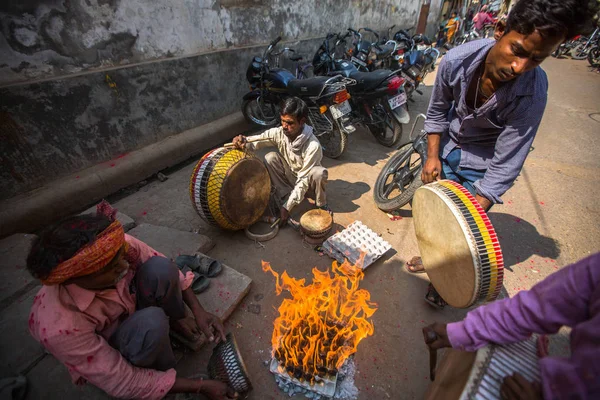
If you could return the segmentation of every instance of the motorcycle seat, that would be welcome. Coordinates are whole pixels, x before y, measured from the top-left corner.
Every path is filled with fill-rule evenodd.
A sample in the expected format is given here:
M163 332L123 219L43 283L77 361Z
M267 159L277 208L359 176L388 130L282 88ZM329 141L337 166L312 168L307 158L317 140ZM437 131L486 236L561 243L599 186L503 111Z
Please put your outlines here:
M330 77L316 77L308 79L294 79L289 82L287 86L288 92L293 95L300 96L318 96L321 92L326 82L332 78Z
M378 59L382 59L387 57L391 55L393 53L395 46L392 44L386 44L388 45L384 45L378 46L381 48L379 49L375 48L377 47L373 47L373 49Z
M372 90L376 88L392 74L392 71L388 70L376 70L371 72L363 72L355 71L351 72L349 77L356 80L357 83L353 89L360 91L367 91Z

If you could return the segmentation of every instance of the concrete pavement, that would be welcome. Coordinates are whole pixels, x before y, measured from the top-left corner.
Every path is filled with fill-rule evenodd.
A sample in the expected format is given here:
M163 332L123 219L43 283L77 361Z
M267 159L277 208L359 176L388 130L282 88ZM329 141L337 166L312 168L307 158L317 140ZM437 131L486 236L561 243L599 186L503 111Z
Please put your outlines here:
M505 204L493 207L490 217L500 237L506 263L505 286L510 296L529 287L561 267L600 249L600 207L596 201L600 196L600 170L598 134L600 126L600 76L587 70L585 62L550 59L543 64L550 81L549 101L541 127L522 173L515 185L504 197ZM420 331L422 327L435 321L453 321L465 316L466 310L434 310L422 301L427 283L426 275L408 275L403 264L418 252L409 205L400 212L404 219L393 221L377 209L372 199L373 185L380 170L392 152L378 144L368 132L359 130L351 136L348 152L338 160L325 159L324 164L329 170L329 204L336 213L335 222L344 226L359 219L393 245L393 250L369 268L361 286L369 291L380 307L373 317L376 333L362 342L355 357L357 371L355 382L359 390L359 399L403 399L422 398L428 384L428 358ZM254 284L240 307L231 316L225 327L234 332L254 385L248 399L284 399L265 363L269 360L271 335L277 308L285 295L276 296L274 279L261 271L261 260L269 261L276 272L286 270L293 277L310 279L310 269L315 266L322 270L329 267L331 260L306 247L296 232L290 229L283 229L276 238L259 246L248 240L242 232L225 232L206 225L194 211L187 192L193 162L170 169L166 182L152 181L129 196L116 195L109 199L118 209L133 218L137 224L146 223L205 234L217 244L208 254L251 278ZM177 368L181 375L190 376L204 371L211 351L208 347L197 354L183 358ZM410 111L413 116L425 111L434 75L427 78L424 97L417 95ZM551 350L557 353L566 353L564 331ZM57 365L52 364L49 376L65 376L56 372ZM300 215L302 208L292 214Z

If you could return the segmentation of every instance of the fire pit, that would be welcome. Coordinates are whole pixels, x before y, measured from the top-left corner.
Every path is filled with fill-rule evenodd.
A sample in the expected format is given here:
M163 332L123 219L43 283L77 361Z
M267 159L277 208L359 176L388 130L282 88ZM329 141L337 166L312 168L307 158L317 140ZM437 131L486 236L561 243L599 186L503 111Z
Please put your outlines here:
M278 310L280 315L274 322L274 328L272 338L272 358L269 370L280 380L284 380L316 394L331 397L335 394L338 372L349 357L356 352L360 341L375 332L370 318L377 309L376 304L370 301L370 293L364 289L359 289L359 284L364 276L362 269L347 262L340 265L334 261L330 271L323 272L313 267L313 282L305 285L305 280L292 278L284 271L281 275L273 270L269 263L263 261L263 271L272 273L276 280L276 294L280 294L286 289L293 297L284 299Z

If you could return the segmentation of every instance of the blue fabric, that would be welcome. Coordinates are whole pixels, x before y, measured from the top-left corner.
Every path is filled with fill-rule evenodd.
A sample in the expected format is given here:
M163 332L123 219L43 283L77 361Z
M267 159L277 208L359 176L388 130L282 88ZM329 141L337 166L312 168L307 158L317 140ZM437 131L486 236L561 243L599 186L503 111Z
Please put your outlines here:
M442 159L442 177L459 183L463 186L474 196L477 194L474 186L475 182L483 178L485 174L485 170L476 170L468 168L464 168L460 167L461 153L461 148L456 148L450 152L447 157Z
M464 169L487 170L483 178L479 179L474 185L476 192L494 203L502 203L500 197L511 187L521 170L539 126L546 106L548 84L545 72L538 67L502 85L490 98L486 103L477 109L466 103L466 95L472 79L478 79L476 72L495 43L494 39L482 39L464 44L453 49L447 53L440 63L430 101L425 124L425 132L442 134L440 146L441 157L446 158L458 145L462 150L459 166Z

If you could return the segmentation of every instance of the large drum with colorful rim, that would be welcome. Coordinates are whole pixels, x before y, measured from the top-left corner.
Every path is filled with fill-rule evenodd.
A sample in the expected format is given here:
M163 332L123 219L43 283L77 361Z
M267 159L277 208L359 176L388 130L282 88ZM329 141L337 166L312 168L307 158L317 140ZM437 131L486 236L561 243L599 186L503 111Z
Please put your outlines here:
M271 189L271 184L268 172L262 161L251 154L234 149L219 148L207 152L196 165L191 176L189 190L192 203L195 209L201 218L212 225L231 230L238 230L245 229L259 220L268 205Z
M447 180L442 180L421 187L415 193L413 200L413 214L415 231L424 268L432 284L443 299L450 305L457 308L466 308L476 304L495 300L501 290L503 281L503 257L496 233L486 213L472 195L460 184Z

